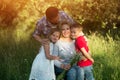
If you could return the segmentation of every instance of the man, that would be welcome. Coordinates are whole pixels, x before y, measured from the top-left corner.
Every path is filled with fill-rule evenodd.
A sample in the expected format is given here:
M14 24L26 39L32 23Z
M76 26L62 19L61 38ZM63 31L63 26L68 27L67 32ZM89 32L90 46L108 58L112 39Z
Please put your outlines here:
M36 29L33 34L33 37L38 41L43 44L45 44L47 40L47 39L41 37L44 36L45 37L46 35L47 37L52 28L57 28L60 23L65 21L71 24L75 23L74 22L74 20L64 12L63 11L59 11L56 7L49 7L46 11L46 13L45 11L46 16L44 16L39 20L38 21L36 25Z

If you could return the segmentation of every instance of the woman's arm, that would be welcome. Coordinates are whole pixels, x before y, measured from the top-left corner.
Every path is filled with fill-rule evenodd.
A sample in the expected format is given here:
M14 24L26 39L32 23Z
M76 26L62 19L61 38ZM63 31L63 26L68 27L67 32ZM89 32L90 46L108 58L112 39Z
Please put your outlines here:
M55 44L53 48L53 54L54 56L58 56L59 58L59 47ZM57 65L57 67L61 68L62 63L60 59L59 60L55 60L54 63L56 67Z

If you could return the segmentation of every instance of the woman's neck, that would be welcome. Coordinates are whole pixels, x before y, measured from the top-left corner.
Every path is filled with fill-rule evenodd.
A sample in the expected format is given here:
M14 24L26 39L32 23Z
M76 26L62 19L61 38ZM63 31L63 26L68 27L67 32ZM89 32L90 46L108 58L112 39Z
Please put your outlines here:
M71 42L73 40L70 38L60 38L60 40L67 42Z

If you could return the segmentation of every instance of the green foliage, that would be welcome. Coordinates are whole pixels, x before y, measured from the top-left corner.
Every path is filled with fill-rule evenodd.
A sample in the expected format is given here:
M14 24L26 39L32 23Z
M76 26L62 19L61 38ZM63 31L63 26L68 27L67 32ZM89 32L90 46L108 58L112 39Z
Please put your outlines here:
M20 11L22 11L22 10L28 1L29 0L23 0L17 1L19 0L1 0L0 3L0 23L1 25L0 26L3 25L1 26L8 27L8 25L12 25L13 20L15 19Z
M118 0L79 0L81 1L76 0L72 1L72 0L68 2L67 0L66 0L64 4L62 6L63 9L67 9L74 19L78 21L79 23L83 23L85 27L85 29L87 32L92 31L92 32L104 30L104 32L108 32L106 31L113 29L113 23L119 24L120 19L117 18L120 17L119 5L120 3ZM115 27L119 29L120 25L118 25Z
M118 60L120 59L119 55L120 47L117 47L120 45L120 41L117 41L113 40L113 38L108 35L107 36L105 39L103 36L99 35L91 35L93 36L89 36L89 42L90 50L92 51L94 59L95 59L94 70L94 74L96 79L101 80L108 80L110 79L115 80L119 80L119 76L118 75L120 72L117 70L120 70L120 68L118 66L120 65Z
M108 33L108 30L114 29L113 23L114 24L115 22L116 32L119 28L120 30L120 23L119 25L120 17L120 6L119 8L120 3L119 0L20 0L22 1L16 0L1 0L0 3L0 26L4 26L9 27L11 26L15 28L15 27L20 28L18 27L24 28L24 27L28 28L30 27L32 29L30 26L30 24L34 24L35 25L36 20L44 15L46 9L50 6L55 6L62 10L66 11L66 12L74 18L77 22L82 23L84 24L86 28L85 29L87 32L92 31L96 31L103 29L105 29L104 32Z
M38 52L40 45L40 44L35 41L32 37L32 32L34 31L36 22L39 18L43 16L46 9L50 6L55 6L59 8L61 10L63 10L71 16L78 22L83 24L85 26L84 30L92 35L89 36L89 43L90 49L93 54L94 60L95 58L94 71L95 79L100 80L110 80L108 79L115 80L119 80L120 69L118 66L120 65L119 61L120 59L119 55L120 49L119 44L120 46L120 14L120 9L119 4L120 6L120 1L118 0L0 0L0 79L5 80L28 80L29 74L31 68L32 62ZM60 76L64 76L64 72L63 74ZM103 36L99 35L102 34Z

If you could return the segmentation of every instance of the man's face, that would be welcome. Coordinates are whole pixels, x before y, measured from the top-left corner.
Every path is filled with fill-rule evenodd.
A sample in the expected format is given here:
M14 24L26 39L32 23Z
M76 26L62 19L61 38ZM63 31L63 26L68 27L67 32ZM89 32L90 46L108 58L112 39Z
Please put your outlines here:
M71 36L74 40L75 39L80 35L80 30L77 28L71 28Z
M58 24L59 20L59 16L56 16L56 17L52 19L48 19L50 23L54 24L54 25Z

